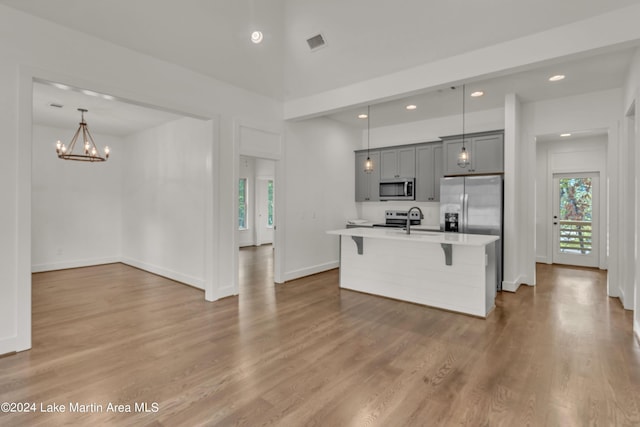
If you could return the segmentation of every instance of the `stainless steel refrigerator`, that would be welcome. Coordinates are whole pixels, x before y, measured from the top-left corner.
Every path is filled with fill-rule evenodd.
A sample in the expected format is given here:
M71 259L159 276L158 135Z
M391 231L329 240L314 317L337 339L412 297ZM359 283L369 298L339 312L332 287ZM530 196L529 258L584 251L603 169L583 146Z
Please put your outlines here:
M440 187L440 230L446 232L456 232L474 234L496 235L501 238L496 243L496 264L497 277L496 290L502 290L503 266L503 179L502 175L486 175L484 176L473 176L441 178Z

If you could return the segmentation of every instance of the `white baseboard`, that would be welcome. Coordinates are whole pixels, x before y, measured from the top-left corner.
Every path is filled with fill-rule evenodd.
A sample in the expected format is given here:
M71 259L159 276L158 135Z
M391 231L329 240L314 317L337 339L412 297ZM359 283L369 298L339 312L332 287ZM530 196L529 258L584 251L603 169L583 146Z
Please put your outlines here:
M34 273L74 268L78 268L106 264L117 263L121 262L128 265L183 283L200 289L204 289L204 279L191 276L180 273L151 264L125 257L107 257L103 258L99 258L61 262L59 263L41 264L32 266L32 272Z
M236 289L232 286L226 286L228 287L221 288L216 290L215 300L232 296L238 295L238 290Z
M13 336L14 337L8 337L0 339L0 355L2 355L19 351L17 348L17 337Z
M85 267L98 265L115 263L120 262L120 257L105 257L103 258L96 258L79 260L67 261L55 263L42 264L32 265L32 273L37 273L41 272L58 270Z
M126 257L122 257L120 262L149 272L161 276L204 290L204 279L191 276L180 273L151 264Z
M512 292L516 292L520 286L522 283L523 285L523 280L521 276L520 276L514 281L503 281L502 284L502 290L505 291Z
M325 271L337 268L339 267L339 261L333 261L326 263L317 265L301 269L288 272L285 272L284 277L285 282L288 281L315 274Z

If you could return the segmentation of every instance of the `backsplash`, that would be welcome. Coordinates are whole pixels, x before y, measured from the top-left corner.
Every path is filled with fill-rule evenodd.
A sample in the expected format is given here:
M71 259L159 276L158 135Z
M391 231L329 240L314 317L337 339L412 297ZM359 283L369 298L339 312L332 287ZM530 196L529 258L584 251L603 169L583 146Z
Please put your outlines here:
M358 215L360 219L365 219L371 222L378 223L383 223L385 220L385 211L390 209L397 210L409 210L412 206L417 206L422 210L424 217L421 225L434 226L439 226L439 214L440 204L436 202L421 202L389 201L387 202L370 202L356 203Z

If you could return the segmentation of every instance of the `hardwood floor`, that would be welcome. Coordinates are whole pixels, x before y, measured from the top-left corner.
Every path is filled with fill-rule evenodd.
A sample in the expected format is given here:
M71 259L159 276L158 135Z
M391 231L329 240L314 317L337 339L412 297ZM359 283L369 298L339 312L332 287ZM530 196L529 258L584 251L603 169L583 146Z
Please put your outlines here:
M515 294L499 293L495 311L485 320L338 289L337 269L277 286L272 285L270 246L241 250L241 295L212 303L205 303L202 292L121 264L35 274L33 278L33 350L0 359L0 402L36 402L38 413L0 413L0 426L46 425L191 426L199 425L366 426L526 426L640 425L640 346L632 335L632 313L622 309L618 301L605 296L606 273L597 270L538 265L538 287L523 287ZM109 403L118 404L148 403L149 413L107 413ZM70 412L70 403L103 405L92 413ZM40 404L65 404L66 413L40 413Z

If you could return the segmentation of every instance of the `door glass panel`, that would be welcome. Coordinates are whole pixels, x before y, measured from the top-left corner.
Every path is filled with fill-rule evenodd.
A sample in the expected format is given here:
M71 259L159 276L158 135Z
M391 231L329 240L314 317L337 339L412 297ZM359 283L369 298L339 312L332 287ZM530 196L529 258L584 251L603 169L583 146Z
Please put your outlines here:
M267 185L267 227L273 228L274 222L274 197L273 184L273 180L268 180Z
M558 220L559 230L559 249L561 253L581 255L590 255L593 249L592 244L592 231L593 210L592 177L571 177L569 178L559 178L559 216Z

